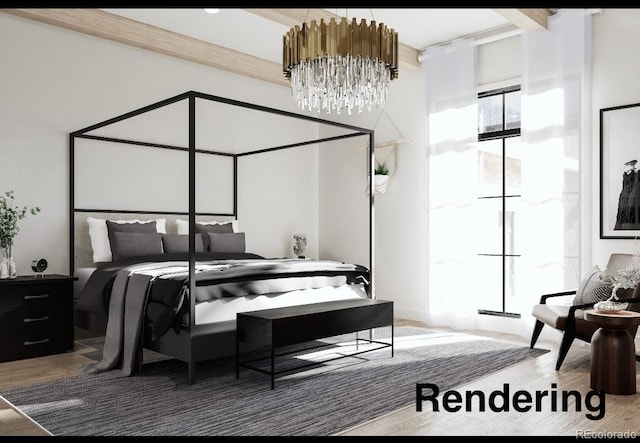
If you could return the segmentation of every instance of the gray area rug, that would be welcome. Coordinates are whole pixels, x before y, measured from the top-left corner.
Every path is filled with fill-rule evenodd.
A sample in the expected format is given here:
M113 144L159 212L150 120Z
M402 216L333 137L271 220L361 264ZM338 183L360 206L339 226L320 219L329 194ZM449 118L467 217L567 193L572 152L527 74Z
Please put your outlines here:
M454 333L447 334L431 333L419 328L397 327L394 332L394 357L388 348L316 365L276 377L275 390L270 389L269 375L248 369L241 369L240 378L235 379L235 363L233 358L201 363L197 366L196 384L188 385L186 364L172 359L146 363L140 376L118 377L118 371L83 375L61 380L3 391L1 395L53 434L59 436L328 436L415 403L416 383L434 383L443 392L527 359L537 357L549 351L516 346L502 341ZM352 336L322 341L323 347L291 354L278 359L275 370L353 351L353 345L339 345L337 341L352 340ZM387 338L391 328L380 328L375 331L377 340Z

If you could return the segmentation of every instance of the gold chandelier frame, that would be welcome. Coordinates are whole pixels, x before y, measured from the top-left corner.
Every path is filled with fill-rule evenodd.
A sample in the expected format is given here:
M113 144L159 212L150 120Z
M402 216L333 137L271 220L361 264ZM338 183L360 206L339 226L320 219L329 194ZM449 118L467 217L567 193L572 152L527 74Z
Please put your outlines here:
M390 80L398 78L398 35L396 31L387 27L383 22L377 25L374 19L369 25L364 18L358 23L356 17L349 21L344 16L338 24L333 16L327 24L322 18L318 24L316 20L311 20L309 24L303 22L302 27L297 25L289 30L283 37L283 72L286 78L290 80L292 68L302 62L322 57L350 56L378 60L390 69Z

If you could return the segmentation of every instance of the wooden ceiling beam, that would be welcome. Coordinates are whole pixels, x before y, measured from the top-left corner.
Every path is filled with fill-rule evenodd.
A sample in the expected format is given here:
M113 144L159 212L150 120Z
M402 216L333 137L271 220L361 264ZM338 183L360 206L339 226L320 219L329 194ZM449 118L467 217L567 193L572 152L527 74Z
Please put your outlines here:
M0 9L1 12L37 21L59 27L151 51L165 55L251 77L284 86L290 86L289 81L283 76L281 64L160 28L97 9Z
M529 9L521 8L523 9L510 8L508 9L493 9L498 13L518 27L526 31L547 30L547 19L555 13L552 10L547 8Z
M264 9L260 8L254 9L249 8L244 10L264 18L268 19L286 26L290 28L307 21L324 19L326 22L337 15L324 9L313 9L300 8L294 9ZM418 59L419 51L415 48L399 42L398 49L398 59L399 67L404 69L415 70L419 69L421 65ZM388 28L394 27L387 23ZM401 34L398 39L402 39Z

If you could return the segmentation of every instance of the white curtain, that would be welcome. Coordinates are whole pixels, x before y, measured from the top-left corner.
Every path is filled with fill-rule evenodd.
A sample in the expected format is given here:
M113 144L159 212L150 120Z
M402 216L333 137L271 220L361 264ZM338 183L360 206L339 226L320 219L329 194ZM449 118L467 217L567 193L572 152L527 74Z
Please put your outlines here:
M478 129L477 102L476 48L469 39L459 39L448 45L430 48L426 51L423 66L426 85L428 158L429 184L429 286L426 319L428 325L473 329L479 301L473 287L477 258L476 236L471 234L477 203L477 149L476 145Z
M584 225L590 218L586 195L581 190L589 190L588 173L590 169L590 92L591 14L583 9L562 9L549 19L547 31L524 32L521 37L523 58L521 123L522 155L522 196L516 240L521 257L517 264L515 283L516 302L523 317L521 336L530 337L534 319L530 314L533 303L538 303L541 294L577 287L583 265L579 257L589 255L588 231Z

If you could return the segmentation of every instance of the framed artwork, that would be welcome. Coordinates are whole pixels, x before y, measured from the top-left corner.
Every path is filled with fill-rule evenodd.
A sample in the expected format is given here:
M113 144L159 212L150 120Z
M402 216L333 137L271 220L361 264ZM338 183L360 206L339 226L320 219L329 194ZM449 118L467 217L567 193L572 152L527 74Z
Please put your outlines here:
M600 109L600 239L634 239L640 236L640 162L640 107L640 103Z

